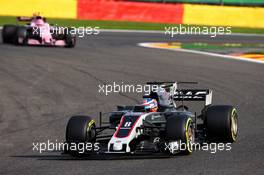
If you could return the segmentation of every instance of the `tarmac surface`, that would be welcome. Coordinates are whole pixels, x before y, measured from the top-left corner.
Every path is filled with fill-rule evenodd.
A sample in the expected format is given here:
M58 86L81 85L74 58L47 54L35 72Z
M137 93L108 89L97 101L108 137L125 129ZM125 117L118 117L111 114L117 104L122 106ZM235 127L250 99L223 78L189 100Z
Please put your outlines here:
M87 36L78 40L76 48L72 49L44 47L22 47L0 44L0 174L7 175L36 174L40 175L55 174L99 174L146 174L153 175L160 174L164 175L187 174L212 174L216 175L233 174L251 174L260 175L264 173L263 167L264 145L264 106L264 65L260 64L196 54L139 47L136 43L145 42L227 42L250 43L263 43L263 37L255 36L220 36L212 39L208 36L178 36L174 38L167 37L162 34L103 32L96 36ZM239 117L239 132L238 141L232 145L231 151L218 151L214 154L209 151L197 151L189 156L162 157L158 156L106 156L81 159L77 159L64 155L59 152L48 152L40 153L32 150L32 144L37 142L58 141L64 141L66 123L72 114L86 114L96 117L100 111L112 111L116 105L125 104L137 104L140 100L142 94L130 93L114 93L107 95L98 92L98 86L104 84L110 84L114 82L136 84L143 84L147 81L155 81L198 81L201 88L209 88L214 90L213 104L232 104L238 109Z

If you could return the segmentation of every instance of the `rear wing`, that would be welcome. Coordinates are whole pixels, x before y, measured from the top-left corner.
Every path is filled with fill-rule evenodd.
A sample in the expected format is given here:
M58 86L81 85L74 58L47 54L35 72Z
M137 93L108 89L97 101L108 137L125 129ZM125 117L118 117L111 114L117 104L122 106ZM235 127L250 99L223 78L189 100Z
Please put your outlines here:
M20 16L18 18L17 16L17 21L22 22L30 22L33 18L32 17Z
M174 93L173 97L174 101L203 101L205 102L205 106L212 104L212 90L208 89L177 89Z
M150 85L154 85L159 86L163 88L170 88L170 94L173 100L177 102L178 101L203 101L205 102L205 106L210 105L212 102L212 90L208 89L182 89L178 87L183 84L187 85L198 84L198 82L188 81L162 81L160 82L147 82L146 84Z

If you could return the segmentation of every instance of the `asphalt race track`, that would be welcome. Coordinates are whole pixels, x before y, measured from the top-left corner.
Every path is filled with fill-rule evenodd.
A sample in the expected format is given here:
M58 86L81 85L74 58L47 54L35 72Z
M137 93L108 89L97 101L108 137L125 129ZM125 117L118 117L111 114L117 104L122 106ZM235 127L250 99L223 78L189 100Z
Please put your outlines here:
M264 91L264 65L260 64L226 59L197 54L145 48L136 45L140 42L151 42L172 41L193 42L191 41L263 43L263 37L255 36L220 36L214 39L207 36L181 36L172 39L161 34L133 33L119 33L105 32L95 36L89 36L79 39L75 49L40 47L21 47L0 44L0 174L4 175L11 174L35 174L39 175L56 174L76 174L85 175L102 174L106 175L117 174L157 174L162 175L189 174L217 174L221 175L228 174L249 174L262 175L264 165L263 161L264 151L264 115L263 99ZM41 154L36 151L32 151L32 142L63 141L66 124L71 115L82 113L97 116L99 111L111 111L117 104L134 104L140 101L141 94L133 94L129 93L123 94L114 93L107 96L98 92L98 84L118 82L137 83L144 84L144 82L155 80L200 81L199 87L210 88L214 90L213 100L215 104L233 104L239 110L239 139L233 146L231 151L219 151L214 154L207 151L198 151L189 156L178 156L171 158L155 156L141 156L137 157L123 156L109 156L86 158L82 160L72 158L59 152L45 152Z

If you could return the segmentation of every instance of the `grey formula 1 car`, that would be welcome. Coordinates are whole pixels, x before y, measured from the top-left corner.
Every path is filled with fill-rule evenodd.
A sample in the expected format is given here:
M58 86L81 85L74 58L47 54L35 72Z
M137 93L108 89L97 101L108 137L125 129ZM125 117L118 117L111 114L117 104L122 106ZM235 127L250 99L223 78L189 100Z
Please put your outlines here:
M212 105L212 90L206 89L180 89L178 86L186 83L191 84L194 82L150 82L147 84L159 86L160 90L165 89L170 94L173 104L166 109L165 106L156 112L150 112L145 110L145 108L139 105L131 106L118 106L116 111L104 114L100 113L99 125L96 125L95 121L92 117L80 115L72 116L68 122L66 130L66 143L70 144L75 143L85 143L89 142L93 143L98 142L101 148L95 153L121 153L134 154L143 152L162 153L172 155L179 153L189 154L193 152L193 144L198 143L231 143L236 141L237 137L237 123L238 117L236 109L232 106L226 105ZM191 111L184 104L185 101L204 101L204 105L199 115ZM156 98L158 102L159 95L154 92L149 95L150 98ZM67 148L64 152L73 155L79 154ZM182 150L179 144L184 144L186 145ZM109 121L103 121L106 114ZM182 105L177 106L178 102ZM93 152L87 151L88 154Z

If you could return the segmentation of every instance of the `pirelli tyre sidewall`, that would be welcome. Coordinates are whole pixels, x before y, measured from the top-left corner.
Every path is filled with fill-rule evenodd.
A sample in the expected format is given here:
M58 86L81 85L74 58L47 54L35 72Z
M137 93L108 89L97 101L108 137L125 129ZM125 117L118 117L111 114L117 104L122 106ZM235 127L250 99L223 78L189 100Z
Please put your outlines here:
M205 117L205 125L207 137L208 140L212 142L229 142L231 143L236 141L237 140L238 130L238 116L237 111L233 106L225 105L214 105L216 106L211 106L206 110Z
M180 141L182 145L186 145L186 146L182 148L186 148L187 149L182 149L177 153L190 154L193 152L192 148L192 144L194 141L194 132L193 123L192 119L188 116L181 115L179 116L169 116L171 117L167 118L166 127L166 139L168 142ZM170 151L171 154L175 154L174 153Z
M76 143L87 142L91 142L95 141L96 137L95 132L95 122L91 117L87 116L72 116L68 122L66 129L66 142L70 143L72 142Z

